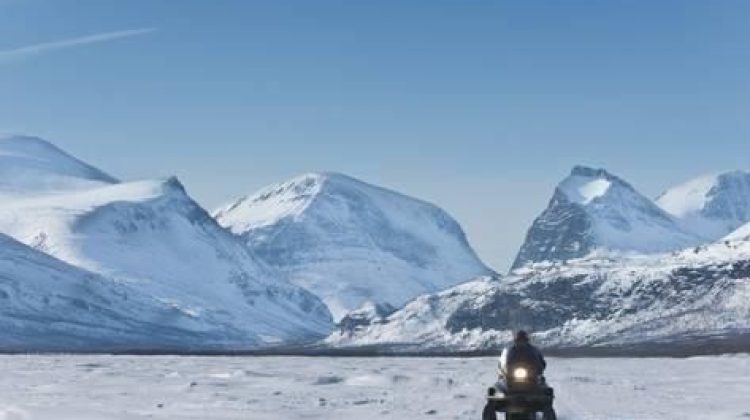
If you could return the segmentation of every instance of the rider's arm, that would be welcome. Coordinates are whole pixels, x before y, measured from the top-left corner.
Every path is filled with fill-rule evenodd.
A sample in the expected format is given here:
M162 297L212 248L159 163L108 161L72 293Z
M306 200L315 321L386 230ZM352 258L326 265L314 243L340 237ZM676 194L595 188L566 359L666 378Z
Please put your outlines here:
M541 352L537 349L536 348L536 353L537 353L542 370L543 372L546 368L546 361L543 356Z

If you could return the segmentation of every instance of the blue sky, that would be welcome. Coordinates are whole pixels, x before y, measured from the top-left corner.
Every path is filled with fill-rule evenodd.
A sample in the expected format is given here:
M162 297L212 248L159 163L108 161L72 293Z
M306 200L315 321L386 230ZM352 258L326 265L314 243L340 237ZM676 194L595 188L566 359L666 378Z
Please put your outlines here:
M178 174L192 195L209 209L272 182L310 171L329 170L342 172L440 204L460 220L483 259L498 269L507 268L533 218L543 209L556 183L577 163L605 167L649 195L699 174L734 169L749 169L750 138L750 0L569 1L247 0L0 0L0 131L38 135L125 180Z

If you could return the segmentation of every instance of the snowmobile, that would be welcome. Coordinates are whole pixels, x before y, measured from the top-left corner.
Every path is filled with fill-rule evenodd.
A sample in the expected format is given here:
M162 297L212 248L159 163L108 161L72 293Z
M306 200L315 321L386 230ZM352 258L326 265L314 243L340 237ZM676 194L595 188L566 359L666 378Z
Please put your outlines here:
M556 415L553 408L554 393L553 388L549 387L540 372L536 372L534 368L527 364L518 363L503 367L498 367L499 380L493 387L488 390L487 403L495 412L504 412L506 420L533 420L538 418L537 414L542 413L542 420L556 420Z

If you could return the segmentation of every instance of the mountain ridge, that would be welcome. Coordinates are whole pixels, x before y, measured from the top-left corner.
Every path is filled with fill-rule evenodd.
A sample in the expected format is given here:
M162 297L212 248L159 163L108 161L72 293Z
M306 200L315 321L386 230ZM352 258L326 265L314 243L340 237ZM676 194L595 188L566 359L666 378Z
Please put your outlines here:
M583 259L542 269L526 267L506 277L483 277L434 294L420 296L386 317L343 325L324 341L324 345L339 349L369 348L373 351L417 353L498 350L511 341L514 330L525 329L532 332L534 342L544 347L578 349L630 348L636 351L658 343L663 352L684 350L694 337L713 337L718 343L750 335L750 241L739 241L727 244L723 243L657 256L633 256L616 260L608 258Z

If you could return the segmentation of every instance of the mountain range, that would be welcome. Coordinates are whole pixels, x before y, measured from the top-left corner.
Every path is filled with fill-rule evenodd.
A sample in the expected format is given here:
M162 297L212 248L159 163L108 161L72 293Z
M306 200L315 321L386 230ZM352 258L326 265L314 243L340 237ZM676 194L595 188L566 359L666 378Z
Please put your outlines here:
M619 259L585 259L544 269L518 270L506 277L483 277L436 294L418 297L393 313L358 320L357 324L343 325L325 341L328 346L343 348L378 347L380 351L403 352L458 352L499 349L510 340L515 329L533 331L533 341L547 348L570 349L598 348L603 349L633 348L658 343L662 352L713 341L720 342L750 335L750 247L746 241L736 243L717 244L696 250L687 250L660 257L627 257Z
M38 138L18 136L0 138L0 323L0 351L242 351L277 347L374 348L380 351L474 351L498 348L519 328L531 329L537 342L555 348L613 348L644 345L681 346L693 341L729 340L750 335L750 173L738 171L702 177L671 188L652 200L604 169L577 166L556 186L548 205L531 225L509 274L497 274L479 260L456 219L432 204L334 172L311 173L265 187L209 214L193 200L177 178L124 182Z
M179 315L178 324L183 324L183 317L191 320L183 338L176 338L186 348L249 348L286 342L309 341L325 335L331 329L332 319L325 305L313 294L288 282L250 252L189 197L177 179L130 182L120 182L101 171L79 161L41 139L22 137L0 139L0 165L4 176L0 181L0 231L38 253L19 262L39 260L39 252L46 253L49 258L95 275L97 287L121 287L143 296L142 305L155 305L134 315L137 322L168 326L174 321L169 317L154 317L166 306ZM66 334L67 312L43 305L34 307L39 317L59 319L60 335ZM173 345L155 334L146 347L155 349ZM99 336L112 335L107 341L117 342L118 329L99 331ZM129 302L113 302L111 310L117 313L130 311L121 307ZM72 273L70 281L75 282L81 271L58 270ZM4 335L0 347L4 347L15 338ZM39 297L50 291L40 288ZM210 339L195 339L206 334Z
M14 255L33 254L27 258L18 258L7 287L13 289L33 267L23 267L23 262L53 261L59 268L52 274L37 279L48 286L58 281L78 285L83 277L106 293L116 287L128 296L139 296L141 311L130 312L125 301L112 301L112 317L128 314L117 322L175 327L172 338L147 332L127 337L120 327L98 329L89 349L120 348L162 350L166 348L243 350L311 342L328 335L333 327L332 313L341 319L348 311L370 305L399 306L415 296L452 286L490 271L476 256L458 223L438 207L337 173L311 174L265 188L216 213L215 219L200 207L176 178L123 182L38 138L18 136L0 139L0 231L15 248ZM78 323L77 312L60 311L60 306L35 305L27 313L13 312L13 322L19 332L35 330L22 319L60 319L34 338L9 335L0 340L0 349L22 348L24 342L36 350L46 334L70 338L55 341L53 348L76 350L81 334L63 326ZM39 286L36 298L42 300L55 289Z
M486 276L440 292L418 297L395 312L359 316L356 323L339 324L339 329L325 340L328 346L350 348L377 348L394 352L471 351L496 349L508 342L514 330L523 328L534 332L534 341L550 348L634 348L657 344L662 351L747 337L750 330L750 225L746 172L736 172L694 180L663 193L656 201L648 199L623 180L601 169L577 167L557 186L549 205L532 224L509 276Z

